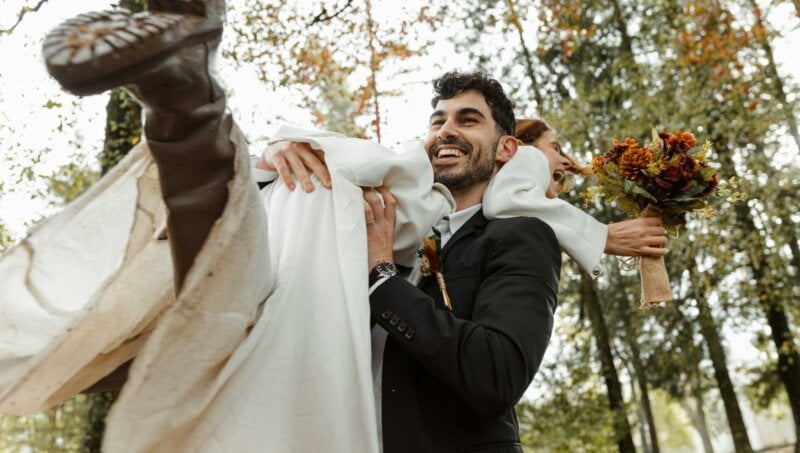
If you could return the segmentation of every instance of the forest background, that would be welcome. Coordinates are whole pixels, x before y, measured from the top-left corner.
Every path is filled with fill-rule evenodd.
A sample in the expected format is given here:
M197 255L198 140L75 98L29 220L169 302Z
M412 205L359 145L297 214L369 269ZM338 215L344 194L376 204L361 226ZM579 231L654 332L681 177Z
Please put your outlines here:
M800 72L795 48L800 44L800 0L620 0L442 1L334 0L324 1L230 0L225 37L218 66L228 92L233 113L257 153L279 123L322 128L381 141L391 147L424 134L430 107L430 80L447 70L479 68L501 80L517 104L518 117L544 117L556 130L565 150L585 163L610 146L611 138L649 137L652 126L664 131L689 130L713 145L711 158L725 179L736 177L746 198L722 202L711 219L692 217L679 239L672 239L667 260L676 300L656 309L638 309L638 278L607 257L604 276L595 281L565 259L556 328L546 361L518 409L524 444L529 451L713 452L798 451L795 440L800 432L800 353L798 349L800 246L800 169L797 97ZM146 0L85 0L0 0L0 161L0 250L14 245L30 226L81 194L141 138L140 109L123 91L80 99L61 92L47 76L38 53L45 32L76 13L122 5L133 10L146 9ZM99 451L104 414L116 395L112 393L77 397L45 413L27 417L0 416L0 451ZM584 207L604 223L623 219L619 211L591 201ZM577 178L563 197L583 206L580 195L594 180Z

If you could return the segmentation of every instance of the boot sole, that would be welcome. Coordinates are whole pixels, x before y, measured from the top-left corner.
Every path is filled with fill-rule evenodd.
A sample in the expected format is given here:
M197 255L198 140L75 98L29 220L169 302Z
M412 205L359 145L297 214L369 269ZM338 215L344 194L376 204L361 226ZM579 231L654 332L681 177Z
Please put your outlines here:
M122 9L82 14L65 22L49 33L43 42L43 54L48 71L66 90L78 95L96 94L121 85L151 68L179 50L192 45L220 39L223 27L219 21L210 21L200 15L191 15L154 11L133 14ZM201 6L203 15L205 2L181 1L163 2L161 6L168 3L176 10L176 3L194 12Z

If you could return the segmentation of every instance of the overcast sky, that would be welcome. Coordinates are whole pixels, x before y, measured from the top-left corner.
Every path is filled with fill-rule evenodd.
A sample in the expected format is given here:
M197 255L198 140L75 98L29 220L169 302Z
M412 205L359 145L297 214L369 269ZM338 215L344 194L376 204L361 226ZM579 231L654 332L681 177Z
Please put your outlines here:
M114 2L107 0L50 0L38 11L27 16L13 34L0 37L0 53L5 61L0 66L0 148L5 160L0 168L0 181L6 184L5 193L0 192L0 220L17 236L23 234L30 222L44 213L51 213L59 208L46 205L47 201L31 199L31 193L37 182L15 184L11 176L17 174L8 159L18 164L32 158L21 153L26 150L49 150L46 161L35 165L35 174L48 174L71 160L83 160L93 164L92 157L101 149L104 129L106 95L78 98L64 93L47 74L40 56L40 43L46 33L62 21L81 12L108 9ZM399 79L380 81L381 89L399 89L403 94L397 98L382 98L383 143L392 147L423 135L430 110L429 101L431 94L429 81L447 69L468 67L468 60L454 51L447 37L458 31L437 29L436 45L427 56L417 62L421 69ZM262 143L274 130L275 126L268 126L278 112L288 123L302 127L312 127L312 118L285 92L271 94L250 68L237 69L235 64L222 60L218 66L225 84L231 93L229 104L238 122L252 143L251 153L258 153ZM800 78L800 59L793 56L792 47L800 44L800 33L796 30L775 44L783 73ZM403 15L402 8L413 10L423 4L424 0L408 0L401 2L379 0L374 2L379 21ZM5 28L11 24L22 5L34 3L28 0L0 0L0 26ZM780 158L781 165L797 159L797 149L788 141L786 150ZM784 9L773 12L773 23L792 16L791 5L786 4ZM74 136L58 132L59 124L76 123ZM45 108L49 100L63 107ZM11 185L17 190L7 193ZM514 44L504 41L505 47Z

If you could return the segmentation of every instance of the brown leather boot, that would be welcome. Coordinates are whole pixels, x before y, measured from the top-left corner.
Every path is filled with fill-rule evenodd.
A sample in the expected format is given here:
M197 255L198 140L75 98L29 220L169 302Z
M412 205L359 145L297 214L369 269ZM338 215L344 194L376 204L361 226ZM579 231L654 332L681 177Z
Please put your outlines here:
M149 11L135 14L123 9L81 14L64 22L49 33L43 43L43 53L48 71L66 90L78 95L96 94L131 82L141 73L149 70L181 49L205 42L218 42L222 32L225 6L223 0L149 0Z
M210 73L210 61L221 38L224 7L223 0L150 0L150 11L136 14L121 10L82 14L57 27L44 39L43 52L48 71L66 90L79 95L94 94L119 86L126 87L145 107L145 134L150 150L158 165L163 198L168 208L168 230L173 260L176 293L180 291L184 279L213 225L224 209L228 195L227 184L232 178L234 150L229 139L232 121L225 113L225 94Z

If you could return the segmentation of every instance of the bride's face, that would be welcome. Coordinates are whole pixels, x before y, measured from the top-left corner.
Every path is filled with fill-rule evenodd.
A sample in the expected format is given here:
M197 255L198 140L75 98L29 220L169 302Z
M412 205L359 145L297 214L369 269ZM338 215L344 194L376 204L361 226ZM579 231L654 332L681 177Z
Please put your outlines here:
M552 130L548 130L540 136L538 140L533 143L534 146L543 152L548 159L551 177L549 186L546 191L547 198L554 198L558 196L566 171L570 168L571 163L563 153L561 147Z

